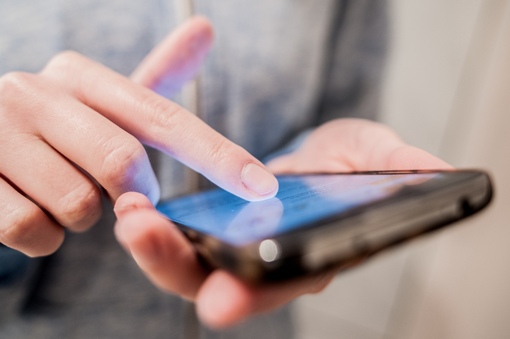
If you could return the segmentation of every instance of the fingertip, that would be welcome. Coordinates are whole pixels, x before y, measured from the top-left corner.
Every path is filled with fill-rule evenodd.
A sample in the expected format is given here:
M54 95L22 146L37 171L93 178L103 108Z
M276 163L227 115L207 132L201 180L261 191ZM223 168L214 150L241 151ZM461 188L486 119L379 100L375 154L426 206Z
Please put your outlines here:
M251 308L248 288L240 281L225 271L216 270L210 275L199 290L196 298L197 314L200 320L209 327L215 329L222 329L236 324L246 319L251 312Z
M196 27L196 29L200 30L203 35L209 39L207 40L212 40L214 36L214 30L212 24L208 18L204 16L200 15L196 15L189 19L189 23L190 23Z
M178 33L181 34L184 40L188 41L187 45L189 49L189 56L198 56L200 60L209 50L212 44L214 37L214 30L209 20L202 16L196 16L189 19L177 29ZM195 66L198 67L199 63Z
M214 30L209 20L202 16L197 16L189 19L173 31L157 46L146 56L139 66L135 69L130 78L134 82L150 88L162 95L168 97L178 90L189 80L195 75L204 58L210 49L214 38Z
M251 201L265 200L273 197L277 194L279 186L278 182L273 173L261 165L250 162L243 167L241 174L241 180L244 188L248 190L250 194L246 198Z
M121 195L116 201L114 207L114 212L119 220L123 217L130 211L141 209L154 209L154 205L148 197L143 194L136 192L128 192Z
M206 274L196 257L196 253L191 245L181 232L167 219L162 216L152 207L148 209L142 207L147 206L146 198L142 196L129 195L124 198L128 206L135 206L133 210L128 210L116 223L114 232L118 241L132 257L148 278L159 288L165 292L177 294L188 299L193 300L200 285L205 278ZM128 198L135 198L132 204ZM144 200L144 204L140 204Z

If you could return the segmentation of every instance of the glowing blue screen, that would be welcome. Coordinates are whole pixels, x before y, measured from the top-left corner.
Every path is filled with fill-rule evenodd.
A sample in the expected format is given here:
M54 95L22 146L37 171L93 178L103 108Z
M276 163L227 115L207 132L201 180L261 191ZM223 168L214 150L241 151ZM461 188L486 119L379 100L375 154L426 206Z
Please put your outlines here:
M280 188L275 198L259 202L249 202L220 189L216 189L187 196L158 204L158 210L172 220L189 227L216 237L233 244L241 244L272 237L283 232L305 226L344 212L353 207L383 199L400 190L402 187L424 182L439 174L420 174L374 175L326 175L282 176L278 178Z

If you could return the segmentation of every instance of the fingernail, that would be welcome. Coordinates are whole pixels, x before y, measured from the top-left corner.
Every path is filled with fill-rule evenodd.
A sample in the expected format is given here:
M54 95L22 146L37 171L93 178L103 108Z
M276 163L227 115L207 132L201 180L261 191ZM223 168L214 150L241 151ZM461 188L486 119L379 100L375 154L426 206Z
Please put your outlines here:
M114 208L114 212L118 218L122 218L129 212L133 210L140 209L153 209L153 202L149 201L146 195L141 193L135 192L129 192L120 196L115 203ZM159 197L159 187L156 195Z
M121 204L117 204L115 205L113 210L115 214L118 219L121 218L128 212L135 209L136 207L137 206L133 203L125 203Z
M244 166L241 176L241 179L244 185L250 190L259 195L264 196L270 195L271 193L275 194L278 188L278 183L276 179L273 174L268 171L264 168L254 163L250 163Z

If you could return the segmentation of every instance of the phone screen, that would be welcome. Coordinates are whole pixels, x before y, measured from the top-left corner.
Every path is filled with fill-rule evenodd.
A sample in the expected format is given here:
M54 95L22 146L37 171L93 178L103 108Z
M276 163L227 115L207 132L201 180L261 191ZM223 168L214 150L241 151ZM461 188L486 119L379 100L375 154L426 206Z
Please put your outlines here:
M405 187L419 184L447 175L444 173L411 174L336 174L314 175L291 175L278 177L280 187L276 197L264 201L256 202L249 202L220 189L216 189L172 200L158 205L158 210L175 222L204 233L211 235L234 245L240 245L272 237L348 211L353 208L387 198Z

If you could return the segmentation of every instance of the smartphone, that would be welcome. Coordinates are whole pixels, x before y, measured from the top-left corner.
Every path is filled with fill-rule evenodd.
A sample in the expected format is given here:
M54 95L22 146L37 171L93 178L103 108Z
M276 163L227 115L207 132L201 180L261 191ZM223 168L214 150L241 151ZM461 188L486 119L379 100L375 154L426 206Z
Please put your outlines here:
M201 260L208 266L227 270L243 279L254 283L283 280L315 273L337 267L347 266L382 250L453 223L479 211L489 204L492 196L491 180L485 172L473 170L432 171L415 170L411 171L381 171L325 174L289 175L278 176L279 190L274 198L258 202L249 202L218 188L162 202L157 206L158 210L175 223L194 245Z

